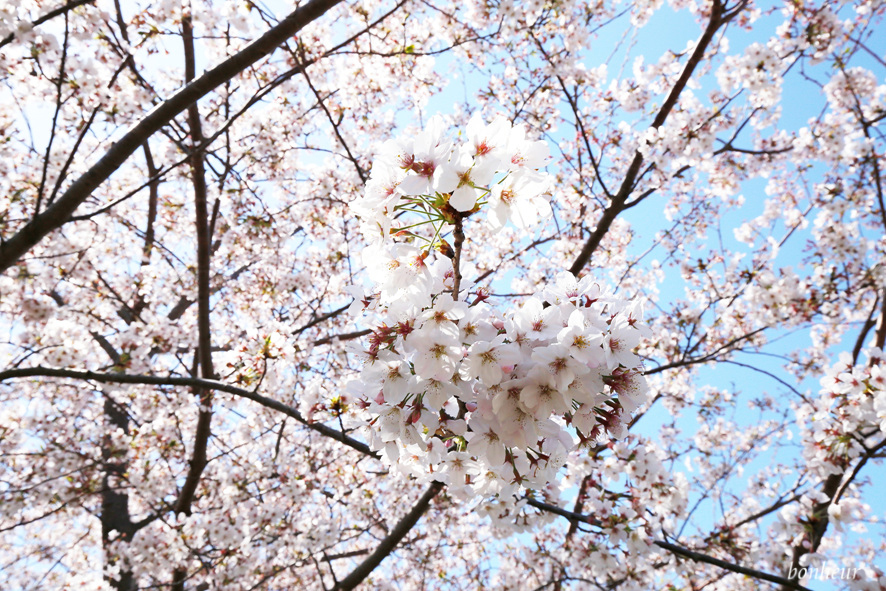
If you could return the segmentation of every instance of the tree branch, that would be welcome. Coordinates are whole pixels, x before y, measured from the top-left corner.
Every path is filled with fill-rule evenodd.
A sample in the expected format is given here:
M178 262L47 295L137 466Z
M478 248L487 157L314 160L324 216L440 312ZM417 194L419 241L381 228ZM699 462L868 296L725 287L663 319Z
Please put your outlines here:
M193 377L137 375L125 374L108 374L90 371L39 367L19 368L0 371L0 382L11 379L31 377L52 377L85 380L103 383L111 383L208 388L251 400L271 409L291 417L308 428L348 446L365 455L378 459L379 455L370 449L368 445L322 423L310 422L295 408L273 399L223 382Z
M581 522L598 527L602 527L602 523L598 520L589 516L565 509L531 498L527 498L527 504L541 510L556 514L567 519L572 523L576 523Z
M803 536L802 541L794 546L791 559L790 573L798 572L801 558L806 554L817 550L827 530L829 523L829 509L832 504L839 501L840 497L868 460L870 456L865 456L859 461L844 483L848 469L848 465L840 472L828 476L821 488L821 493L825 500L815 504L808 520L808 530ZM878 321L874 344L875 347L882 348L886 342L886 294L883 295L881 312ZM877 446L875 450L881 447Z
M353 155L348 144L341 133L339 126L340 121L336 122L324 101L324 97L319 92L312 83L307 71L307 67L303 67L301 70L303 76L309 88L317 99L318 103L325 114L332 128L337 139L345 151L348 158L353 164L360 179L364 185L367 181L366 174L357 158ZM293 59L296 59L302 63L306 63L304 48L299 44L299 56L292 52Z
M210 243L205 172L203 151L199 149L203 136L198 106L196 100L188 108L188 123L193 147L191 151L190 158L195 207L195 221L197 245L198 321L198 347L197 352L202 378L208 380L214 379L212 360L210 313ZM195 393L199 398L200 405L188 473L179 494L175 507L176 512L189 515L199 482L207 463L207 448L211 430L212 406L212 390L208 388L196 388ZM184 48L186 84L192 81L195 75L195 57L193 31L190 13L182 17L182 36ZM183 582L187 572L177 569L173 588L183 589Z
M715 1L712 6L710 21L696 44L695 48L681 74L652 123L651 127L656 129L662 126L671 112L711 43L717 31L737 14L743 6L743 2L733 11L724 14L724 5L719 1ZM627 200L634 188L644 157L636 151L617 193L611 200L611 203L604 211L596 227L569 270L575 277L586 266L616 218L625 208Z
M0 273L14 264L49 233L63 225L83 201L118 169L146 140L194 102L269 54L290 37L343 1L341 0L311 0L298 8L277 25L239 52L187 85L170 98L159 105L126 133L87 171L71 184L57 200L42 213L37 215L8 240L0 244Z
M797 583L786 578L736 564L701 553L689 549L666 541L654 540L654 544L659 547L675 554L695 561L713 565L730 571L757 579L783 585L787 588L800 591L812 591ZM580 514L532 499L527 499L527 504L540 509L559 515L571 521L579 521L595 525L600 525L599 521L589 516Z
M463 226L463 218L461 212L455 212L454 227L453 236L454 234L454 256L452 261L454 276L452 294L453 300L458 301L459 297L460 284L462 279L460 267L461 265L461 257L465 238Z
M810 589L786 578L775 575L728 562L714 557L690 550L684 547L664 541L655 541L654 544L677 555L690 559L696 562L700 562L713 565L736 573L745 575L756 579L763 580L784 586L785 588L800 591L811 591Z
M333 587L332 591L348 591L358 586L396 547L418 521L427 509L434 498L444 487L441 482L434 481L424 494L407 514L401 519L381 542L374 552L369 556L344 579Z

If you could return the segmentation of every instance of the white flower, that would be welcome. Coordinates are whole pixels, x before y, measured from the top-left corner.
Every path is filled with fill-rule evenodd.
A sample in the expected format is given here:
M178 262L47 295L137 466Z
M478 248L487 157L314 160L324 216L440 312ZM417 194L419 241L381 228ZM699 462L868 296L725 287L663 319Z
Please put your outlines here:
M589 302L594 302L602 298L600 286L595 282L592 276L587 275L578 280L571 272L564 271L557 274L553 283L544 287L544 298L552 304L557 305L570 301L580 305ZM590 322L595 325L599 323Z
M610 369L617 368L619 364L626 367L636 367L639 363L639 359L631 350L639 344L640 332L631 326L623 319L617 319L612 322L609 333L603 337L602 345L607 365Z
M524 125L515 125L511 131L506 149L505 164L509 170L514 172L522 170L527 171L537 170L545 165L549 155L547 143L541 140L535 141L525 139L526 131Z
M469 350L467 362L467 372L470 377L480 379L485 385L490 386L500 383L504 375L503 366L514 366L522 357L513 345L504 344L505 336L500 334L490 342L482 341L473 344Z
M549 372L551 381L557 390L565 391L575 378L588 372L588 367L572 357L567 347L557 344L536 348L532 354L532 360L536 361L539 365L534 368L531 373L538 371L536 368L543 368Z
M446 476L446 483L452 485L464 485L469 474L477 472L478 466L472 459L468 453L455 451L447 454L443 463L443 471Z
M605 380L618 395L618 399L625 413L629 415L635 410L647 402L647 395L649 388L645 378L642 373L635 369L624 369L620 368L613 371L612 375Z
M570 355L579 361L593 367L600 365L603 360L603 351L601 347L603 337L599 330L593 332L587 327L584 313L580 310L574 310L570 315L566 326L557 334L557 342L568 349Z
M433 307L425 312L420 316L420 320L425 324L431 325L432 324L443 330L457 329L456 323L466 315L468 310L467 304L463 302L454 300L451 294L447 293L442 293L434 299Z
M450 164L458 179L458 184L450 196L449 203L453 208L461 212L467 212L474 208L477 200L483 193L487 191L486 187L492 180L495 174L495 162L491 160L481 161L475 161L467 148L460 148L454 155Z
M537 224L541 219L550 215L551 211L550 205L544 195L547 190L547 186L543 178L524 174L511 174L503 181L494 185L489 196L489 207L488 211L489 221L493 229L500 229L509 221L522 230L528 230Z
M436 192L445 193L453 191L458 185L458 177L455 171L449 163L451 148L451 142L443 138L443 120L439 117L434 117L429 123L427 128L417 135L412 146L412 153L404 155L401 159L401 166L407 169L407 175L401 182L397 189L405 195L432 195Z
M476 420L472 426L472 431L466 434L466 438L468 442L467 450L473 455L479 458L483 458L488 461L490 466L498 466L504 463L505 459L505 448L498 435L488 424Z
M510 122L502 116L497 117L486 126L479 114L475 114L469 121L466 129L471 156L478 162L488 163L494 168L500 167L506 154L506 148L512 127Z
M413 360L413 366L415 373L419 378L446 381L452 378L462 358L462 348L457 339L457 329L453 332L433 327L414 330L406 338L406 344L414 351Z
M561 320L561 312L559 308L554 306L546 308L539 298L530 298L513 316L512 321L506 324L508 337L512 341L518 341L516 333L521 333L538 340L547 340L557 334L562 327Z
M433 282L433 278L425 262L426 257L421 250L413 246L404 244L397 244L392 246L367 247L363 252L363 259L369 273L370 278L378 284L382 297L385 301L390 302L410 293L424 293Z
M478 464L476 468L476 477L473 484L475 491L479 494L486 496L490 496L500 494L506 495L513 487L509 484L513 478L512 472L509 474L510 467L505 465L487 466L482 467Z
M536 418L547 418L554 412L564 413L568 411L570 406L561 392L554 383L551 374L543 367L537 367L527 378L526 385L521 389L520 402L533 413Z
M484 303L479 305L472 306L468 308L466 314L459 322L463 337L463 342L469 345L479 341L490 341L494 339L498 333L498 329L493 324L497 319L495 315L495 311L488 305Z

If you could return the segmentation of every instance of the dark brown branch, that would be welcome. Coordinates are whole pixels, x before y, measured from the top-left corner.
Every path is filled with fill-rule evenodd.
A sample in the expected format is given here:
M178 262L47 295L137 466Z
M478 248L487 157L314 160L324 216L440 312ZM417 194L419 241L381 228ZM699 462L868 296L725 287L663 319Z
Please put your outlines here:
M794 546L789 569L789 573L796 573L790 583L796 583L801 558L807 553L816 551L821 540L824 536L829 522L828 509L843 478L844 472L829 475L823 485L821 491L827 500L814 505L806 525L809 529L808 533L804 534L802 542ZM789 585L785 584L784 589L792 589Z
M209 380L215 379L212 362L210 311L210 256L209 217L207 203L207 188L205 180L204 154L198 147L203 140L202 128L197 101L188 106L188 123L193 147L190 156L190 162L194 192L196 237L197 241L198 327L198 347L197 351L202 379ZM208 388L196 388L194 393L198 396L200 405L189 469L175 506L176 512L189 515L199 482L207 463L207 446L211 431L212 405L212 390ZM182 33L185 61L185 82L189 83L195 78L195 53L191 16L187 14L182 17ZM177 570L173 588L182 588L186 571Z
M777 501L768 507L757 512L733 524L725 524L712 534L706 536L705 540L713 538L721 532L726 531L733 530L753 522L774 512L783 507L801 499L803 495L796 494L787 498L783 498Z
M335 585L331 591L348 591L357 587L387 556L391 554L399 543L415 525L427 509L434 498L444 487L442 483L434 481L424 494L413 507L391 530L381 542L373 553L369 556L346 577Z
M328 319L332 318L349 309L350 305L348 304L321 316L318 317L293 332L292 335L295 336L316 325L323 322Z
M63 40L61 58L55 86L56 86L56 101L49 134L42 165L41 177L37 191L37 197L34 212L35 217L39 214L43 198L48 172L52 158L52 149L56 135L58 120L64 102L63 97L63 91L66 72L67 55L69 47L69 21L67 13L65 13L64 39Z
M861 328L852 352L853 365L857 363L860 354L864 345L864 342L869 332L876 324L875 315L881 303L880 300L879 295L875 294L875 301L867 319Z
M253 106L263 100L265 96L282 84L301 72L305 68L330 55L347 52L338 51L349 45L393 14L405 2L401 2L367 26L339 44L331 48L318 57L297 65L282 73L261 88L235 113L227 118L223 124L211 135L205 139L200 148L205 151L216 139L227 133L231 126ZM71 217L70 221L88 219L107 212L117 205L130 198L149 185L153 181L162 179L165 174L183 164L189 160L189 155L157 171L157 175L152 175L148 181L107 205L88 213ZM156 94L152 87L145 85L146 90Z
M116 532L120 540L130 542L139 528L132 520L129 505L129 496L125 487L119 486L118 481L125 477L128 466L124 454L113 448L112 431L119 429L129 435L130 416L124 407L116 402L111 395L103 390L104 402L103 411L106 428L101 447L103 474L102 478L100 519L102 534L102 546L107 564L115 564L119 559L110 551L112 533ZM132 591L137 585L131 569L121 565L118 578L104 577L111 587L117 591ZM90 333L116 366L121 364L121 355L104 336L95 332Z
M160 173L156 167L150 147L150 143L146 140L143 145L143 149L147 170L149 192L147 221L145 231L141 265L142 267L150 265L155 238L155 231L154 226L158 212ZM147 304L144 294L136 293L134 303L131 307L137 316ZM122 33L127 38L125 23L118 0L115 4Z
M160 174L154 162L150 146L148 141L145 141L143 148L148 174L149 197L147 226L145 232L142 265L149 265L155 237L154 225L157 215L159 196Z
M573 508L573 513L580 515L584 507L585 496L586 496L588 487L591 483L592 475L587 475L582 479ZM578 527L578 521L573 521L570 526L566 536L568 542L570 538L574 535Z
M334 440L338 441L365 455L378 458L378 454L370 449L368 445L352 438L345 434L324 424L310 422L295 408L273 399L223 382L192 377L136 375L38 367L8 369L0 373L0 382L11 379L31 377L52 377L85 380L103 383L114 383L201 388L209 388L216 391L224 392L256 402L266 407L291 417L306 427Z
M572 523L582 522L598 527L602 527L601 522L595 518L569 510L531 498L527 498L527 504L538 509L558 515L567 519Z
M651 375L665 371L669 369L680 367L685 367L710 361L716 360L717 356L722 353L729 353L735 350L733 347L743 340L747 340L770 328L765 326L735 338L720 346L713 351L699 357L685 357L677 361L667 363L651 369L644 371L644 375ZM684 352L684 355L695 350L706 339L707 335L702 335L698 342L691 348Z
M757 579L783 585L790 589L801 591L812 591L795 582L779 576L735 564L704 554L683 547L666 541L656 540L652 542L659 547L673 553L695 561L710 564L730 571ZM561 516L573 522L578 521L599 526L600 522L589 516L580 514L532 499L526 499L529 505Z
M856 464L852 471L836 492L833 498L833 503L839 503L840 499L861 470L871 458L876 457L878 452L886 448L886 440L883 440L872 448L868 449L858 462Z
M875 335L875 339L874 346L882 350L886 344L886 290L884 290L884 294L881 298L881 311L877 328Z
M127 469L127 461L118 459L118 451L112 448L110 432L119 428L126 434L130 433L128 416L113 400L109 395L105 393L104 414L107 424L107 432L103 439L102 448L102 457L104 465L104 472L102 480L101 511L101 520L103 548L107 549L111 543L111 536L113 532L117 533L118 538L127 542L131 541L138 529L132 521L129 506L129 496L125 489L116 482L123 477ZM119 580L108 579L112 587L119 591L130 591L137 587L132 571L127 568L121 568ZM105 558L112 564L118 560L112 555Z
M715 1L712 6L710 19L695 48L681 74L653 121L651 127L656 129L662 126L671 112L711 43L717 31L737 14L743 6L742 2L738 8L728 13L724 13L724 5L719 1ZM570 268L570 272L576 276L588 263L617 216L624 210L628 198L632 192L643 162L643 157L638 151L633 157L618 191L604 211L595 229L582 249L576 260Z
M320 338L314 342L314 347L332 342L336 340L341 341L355 339L369 334L373 331L370 329L365 329L357 331Z
M685 557L697 562L701 562L753 578L779 584L788 589L800 591L811 591L810 589L786 578L736 564L704 554L690 550L684 547L664 541L657 541L654 544L679 556Z
M588 153L588 157L591 162L594 172L595 180L599 182L604 194L611 199L612 195L606 186L600 171L598 160L595 158L590 141L590 135L585 128L583 118L577 101L578 89L576 89L576 97L573 97L568 90L565 81L561 75L557 74L555 76L568 103L575 117L577 128ZM530 34L535 42L542 55L551 66L552 70L556 72L556 68L551 57L545 49L543 45L530 30ZM592 181L591 189L594 186Z
M196 101L274 51L282 43L343 0L312 0L302 5L277 25L239 52L187 85L170 98L159 105L126 133L86 172L73 182L59 198L41 214L37 215L8 240L0 244L0 273L13 265L45 236L65 223L84 200L105 181L153 134Z

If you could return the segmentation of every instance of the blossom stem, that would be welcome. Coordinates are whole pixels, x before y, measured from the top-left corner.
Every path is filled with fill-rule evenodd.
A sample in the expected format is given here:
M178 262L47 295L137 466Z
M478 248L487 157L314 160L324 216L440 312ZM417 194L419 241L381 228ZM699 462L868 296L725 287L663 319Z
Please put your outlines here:
M463 219L461 213L456 213L454 220L454 224L455 228L453 233L454 237L454 252L453 265L454 279L452 292L454 300L458 301L461 278L460 263L463 244L465 238L463 228Z

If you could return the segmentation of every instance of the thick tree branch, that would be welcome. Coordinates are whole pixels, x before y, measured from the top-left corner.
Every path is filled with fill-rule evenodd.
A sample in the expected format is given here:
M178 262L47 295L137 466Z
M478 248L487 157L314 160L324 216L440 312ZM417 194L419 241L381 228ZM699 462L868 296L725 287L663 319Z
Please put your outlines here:
M83 201L106 180L151 136L194 102L272 52L287 39L343 1L341 0L311 0L298 8L277 25L239 52L187 85L170 98L159 105L126 133L87 171L71 184L65 192L43 212L37 215L8 240L0 243L0 273L14 264L49 233L63 225Z
M291 417L308 428L348 446L365 455L378 458L378 454L370 449L368 445L352 438L345 434L324 424L310 422L295 408L273 399L223 382L192 377L135 375L125 374L110 374L88 371L39 367L19 368L0 371L0 382L11 379L31 377L50 377L76 379L106 383L112 383L205 388L223 392L254 401L266 407Z
M427 509L434 498L444 487L442 483L434 481L424 494L407 514L401 519L381 542L373 553L369 556L346 577L335 585L331 591L348 591L357 587L387 556L391 554L399 543L415 525Z
M101 520L103 548L108 549L111 543L111 538L113 531L122 540L129 542L138 529L131 519L129 508L129 496L125 487L119 485L118 481L123 477L127 469L127 461L118 459L118 451L112 448L111 430L121 429L125 433L129 434L129 418L108 394L105 394L104 409L104 416L107 423L107 432L102 443L102 457L104 464L104 474L102 480L101 511ZM109 580L111 587L119 591L131 591L137 586L131 569L121 568L119 580ZM112 556L107 556L106 560L113 564L118 560Z
M191 174L194 191L196 236L197 242L198 326L198 347L197 351L202 379L209 380L215 379L212 361L210 310L210 250L209 221L203 152L199 147L204 139L198 106L196 101L188 107L188 122L193 148L190 155ZM199 482L207 463L207 448L211 430L212 406L212 389L199 387L195 391L200 405L189 469L175 506L176 512L189 515ZM195 76L195 51L191 16L187 13L182 19L182 36L184 48L186 83L190 83ZM173 588L183 588L186 571L177 569Z
M680 76L653 121L651 127L656 129L662 126L677 103L679 98L712 42L717 31L731 20L744 7L744 2L739 3L736 9L725 13L725 7L720 0L715 0L711 9L711 16L707 26L698 41ZM602 214L595 229L570 268L570 272L576 276L588 263L617 216L624 210L629 196L633 190L643 162L643 157L638 151L634 156L628 168L618 191Z
M587 515L561 508L555 505L550 504L531 498L527 498L527 504L538 509L558 515L567 519L572 523L576 523L581 522L598 527L602 527L602 523L598 520Z
M461 212L455 212L455 217L453 234L454 238L454 256L452 261L454 274L452 294L453 300L459 300L459 294L461 279L461 257L465 238L463 226L463 218Z
M372 333L372 329L363 329L358 331L328 336L314 341L314 346L324 345L337 340L342 341L355 339Z
M147 226L145 231L142 266L150 264L151 254L153 249L155 237L155 232L154 225L156 221L159 197L159 189L161 178L158 170L155 165L150 147L149 142L145 141L143 148L148 174L149 197Z
M810 589L786 578L736 564L688 549L678 545L664 541L655 541L654 544L661 548L680 556L691 559L696 562L700 562L719 567L723 569L760 580L782 585L786 588L799 591L811 591Z
M800 591L812 591L797 583L786 578L736 564L701 553L689 549L666 541L654 540L654 544L659 547L675 554L695 561L713 565L730 571L757 579L783 585L789 589ZM578 521L600 526L600 522L589 516L580 514L532 499L527 499L527 504L532 506L561 516L572 522Z

